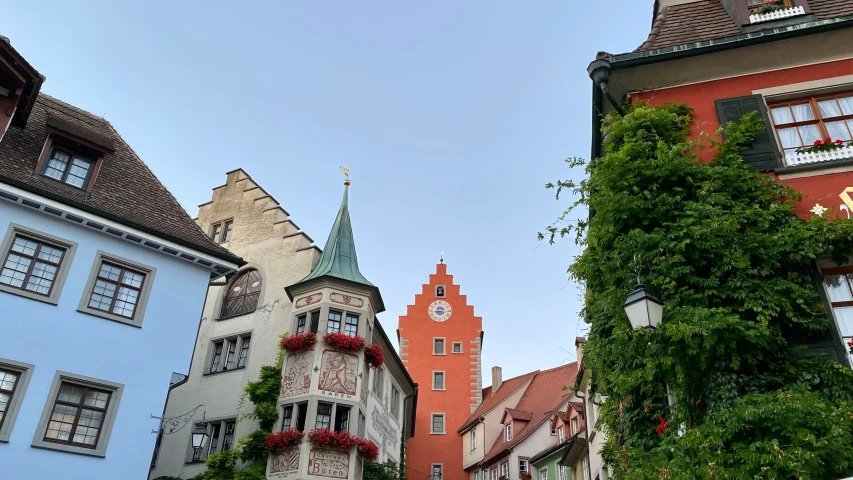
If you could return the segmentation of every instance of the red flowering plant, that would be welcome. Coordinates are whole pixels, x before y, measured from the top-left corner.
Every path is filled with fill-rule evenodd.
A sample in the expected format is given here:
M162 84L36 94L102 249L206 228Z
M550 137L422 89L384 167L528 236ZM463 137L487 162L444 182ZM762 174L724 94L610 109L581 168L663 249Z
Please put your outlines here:
M519 479L522 480L531 480L532 478L532 474L528 473L520 473Z
M656 430L658 435L660 435L668 429L668 424L663 416L661 416L660 418L659 416L660 425L657 426Z
M312 332L306 332L306 333L283 337L280 343L280 348L288 352L297 352L310 349L316 344L317 338L316 334Z
M270 451L276 451L285 449L291 446L298 445L303 440L304 433L291 427L278 432L269 434L265 436L265 448Z
M360 336L352 336L342 333L326 333L323 337L324 343L338 350L341 350L355 352L360 350L365 347L366 342L364 338Z
M830 151L840 148L853 147L853 140L847 143L843 140L838 139L834 141L828 137L822 140L816 140L813 145L799 148L795 151L798 153L810 153Z
M370 368L380 368L384 363L384 354L381 348L378 344L372 344L365 347L365 359L368 364Z
M356 447L359 454L367 460L374 461L378 458L379 452L378 446L371 441L366 439L359 439Z
M345 451L350 449L354 446L358 445L360 439L346 431L340 432L335 432L325 429L316 429L308 432L308 439L311 444L316 447Z
M853 341L848 341L847 343L848 349L850 354L853 354Z

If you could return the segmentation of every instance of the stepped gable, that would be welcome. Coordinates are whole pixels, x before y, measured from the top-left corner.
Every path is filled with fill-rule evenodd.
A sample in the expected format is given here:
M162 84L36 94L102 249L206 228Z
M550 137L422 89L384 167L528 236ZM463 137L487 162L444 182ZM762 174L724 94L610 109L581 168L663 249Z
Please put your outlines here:
M122 138L114 127L105 119L44 94L38 94L25 128L12 127L7 130L0 145L0 182L43 196L194 249L237 264L242 264L241 260L226 249L212 241L192 220L189 215L143 161ZM36 173L36 167L51 130L58 130L88 139L99 145L104 145L106 151L90 192L72 188Z
M268 238L292 239L297 242L294 248L298 251L313 249L322 252L314 243L312 238L306 233L291 219L289 214L272 195L265 191L242 167L226 173L226 183L213 188L211 200L199 205L199 214L195 221L203 231L208 232L211 223L236 217L247 218L252 215L259 220L247 225L236 222L234 228L252 228L249 236L243 236L248 232L242 232L240 237L233 237L236 239L245 238L249 244Z
M577 373L577 363L573 362L556 368L540 371L536 373L515 409L524 411L532 412L532 418L521 430L513 433L513 439L509 442L504 442L502 436L497 438L494 445L482 461L483 466L506 453L536 430L540 425L549 420L554 413L573 393L571 389L565 390L563 389L574 384ZM503 389L503 384L499 390Z

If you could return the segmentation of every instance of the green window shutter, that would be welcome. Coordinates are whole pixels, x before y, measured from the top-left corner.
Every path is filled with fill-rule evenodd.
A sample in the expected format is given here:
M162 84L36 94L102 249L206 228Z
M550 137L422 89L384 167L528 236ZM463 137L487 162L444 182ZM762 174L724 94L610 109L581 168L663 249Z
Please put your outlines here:
M762 118L766 127L753 142L742 154L745 163L749 164L753 169L760 171L771 171L782 166L780 162L781 156L766 106L761 95L751 95L747 96L716 100L715 103L720 124L724 126L728 123L740 120L746 114L752 112L758 112L759 117Z

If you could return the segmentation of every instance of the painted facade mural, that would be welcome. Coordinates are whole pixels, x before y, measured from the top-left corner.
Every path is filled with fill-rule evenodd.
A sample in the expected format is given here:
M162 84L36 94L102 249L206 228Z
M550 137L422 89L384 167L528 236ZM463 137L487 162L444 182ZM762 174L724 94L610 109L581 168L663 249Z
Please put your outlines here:
M300 452L300 448L293 448L272 454L269 464L269 471L267 475L267 479L283 479L297 472L299 466Z
M330 300L335 303L349 306L353 306L357 308L363 308L364 304L364 300L360 298L342 294L341 293L333 292L330 296Z
M381 410L374 405L371 413L371 417L373 422L373 429L381 436L381 441L371 440L382 447L386 452L395 452L397 443L398 430L392 426L390 416L385 411Z
M340 396L351 399L356 393L358 369L358 357L353 355L332 350L325 350L322 355L318 388L325 395Z
M322 293L317 293L304 297L298 299L295 304L296 308L300 308L314 304L319 303L322 299Z
M284 371L282 378L281 397L288 397L308 393L310 389L311 373L311 368L313 364L313 351L309 351L288 355Z
M341 451L311 448L309 456L308 475L328 477L342 479L347 479L349 471L350 453Z

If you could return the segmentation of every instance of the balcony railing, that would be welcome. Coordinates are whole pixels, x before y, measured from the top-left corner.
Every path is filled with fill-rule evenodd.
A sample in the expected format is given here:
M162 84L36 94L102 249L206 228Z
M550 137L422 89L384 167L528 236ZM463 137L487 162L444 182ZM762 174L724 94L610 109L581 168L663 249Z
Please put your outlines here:
M788 166L794 166L813 163L822 162L833 160L853 159L853 146L849 146L825 151L805 153L786 153L786 161Z
M763 14L753 14L749 17L752 24L782 19L806 14L804 7L800 6L788 8L777 10Z

